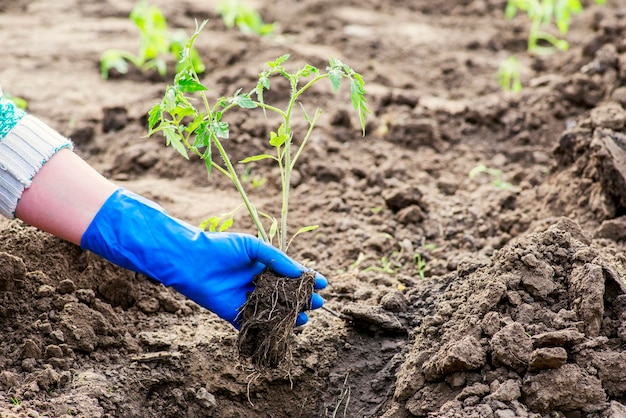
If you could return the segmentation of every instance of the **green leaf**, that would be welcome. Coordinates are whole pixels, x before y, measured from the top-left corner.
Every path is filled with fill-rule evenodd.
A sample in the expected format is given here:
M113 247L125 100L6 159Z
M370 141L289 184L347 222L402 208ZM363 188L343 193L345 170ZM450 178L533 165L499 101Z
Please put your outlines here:
M187 151L183 143L182 144L182 139L180 135L175 130L173 126L168 126L163 130L166 140L166 145L170 146L178 152L188 160L189 158Z
M270 85L271 87L269 74L266 72L262 72L259 76L259 82L257 86L257 89L260 85L262 91L264 89L266 90L270 90Z
M489 170L488 169L486 165L482 163L480 163L471 169L468 174L469 178L474 178L480 174L485 173Z
M506 6L505 11L505 16L507 19L511 19L516 15L517 11L517 6L514 1L509 1Z
M568 32L571 21L571 15L581 13L583 9L582 5L579 0L567 0L565 1L557 1L555 7L554 12L555 20L557 27L562 34L566 34Z
M292 237L287 244L287 248L289 248L291 244L291 243L298 235L302 233L311 231L316 229L319 228L319 225L313 225L309 226L301 227Z
M188 107L180 106L175 107L170 113L171 115L176 117L180 119L189 116L195 116L196 114L196 110L192 108Z
M268 67L274 70L278 68L285 62L289 59L290 55L286 54L279 57L273 61L266 64Z
M312 231L319 228L319 225L313 225L309 226L306 226L299 229L294 236L307 232Z
M239 163L244 164L248 163L262 160L267 159L272 159L276 160L276 157L273 156L268 154L260 154L262 155L251 156L239 161Z
M277 148L283 145L290 138L286 131L286 128L284 123L282 124L281 124L278 130L278 133L274 132L270 132L270 145L271 145Z
M224 108L226 108L228 104L227 98L223 97L219 99L216 102L215 108L219 107ZM221 119L221 116L220 117Z
M194 147L198 148L209 147L211 143L210 131L208 128L208 121L202 120L198 127L193 131L195 134ZM200 118L201 114L197 117Z
M269 35L275 32L276 30L276 26L278 26L274 23L264 23L258 30L258 34L262 36Z
M11 94L5 91L4 98L11 101L14 105L23 110L27 110L28 106L28 104L27 100L21 97L14 96Z
M193 121L187 126L186 131L189 133L196 133L196 137L197 135L196 131L201 127L201 126L204 121L205 115L206 114L202 113L196 115Z
M264 90L270 90L270 78L268 73L269 72L265 71L259 74L259 79L256 87L253 92L256 94L259 103L264 103ZM265 114L265 107L263 110Z
M570 46L568 41L564 40L556 40L555 44L554 42L555 47L562 51L566 51L569 50Z
M308 77L312 75L316 75L320 72L319 71L316 67L312 66L313 65L306 64L303 68L299 70L296 76L297 78L304 77L304 78Z
M343 74L342 70L335 68L329 68L328 71L329 76L333 90L336 92L339 90Z
M109 51L105 51L101 56L100 62L101 64L101 77L107 80L111 69L115 69L117 71L121 74L126 74L128 71L128 63L126 59L122 56L115 50L111 50Z
M232 98L233 103L237 105L242 108L249 109L256 108L257 104L250 98L248 94L245 94L241 95L236 95L236 96Z
M278 222L276 218L272 217L272 221L268 234L270 241L275 237L278 231Z
M210 130L219 138L228 139L229 137L229 124L226 122L214 121L211 125Z
M161 103L159 103L154 106L151 109L148 114L149 115L148 120L149 126L149 130L152 131L161 118L162 115L161 110Z
M343 67L344 67L343 63L339 60L335 58L329 58L329 66L327 67L327 71L334 91L337 92L340 86L342 77L345 75Z
M329 58L329 67L332 68L342 67L342 62L338 59L334 57L330 57L332 58Z
M310 125L312 122L312 121L305 109L304 105L300 102L300 106L302 111L303 116L306 122ZM317 108L316 111L316 113L321 112L321 109Z
M219 232L223 232L230 228L233 225L234 221L232 217L227 219L220 225L219 230Z
M170 113L176 108L177 104L177 96L175 87L171 86L167 88L162 104L162 111Z
M211 217L201 222L199 228L203 230L207 230L207 227L209 232L216 232L218 224L219 224L220 220L220 218L216 216L211 216Z
M178 80L177 84L183 92L188 93L192 93L200 91L205 91L209 89L198 81L192 78L185 78Z
M365 92L364 83L362 78L359 74L355 73L351 79L351 98L354 109L358 112L361 127L364 135L365 131L365 121L367 116L370 112L366 104Z

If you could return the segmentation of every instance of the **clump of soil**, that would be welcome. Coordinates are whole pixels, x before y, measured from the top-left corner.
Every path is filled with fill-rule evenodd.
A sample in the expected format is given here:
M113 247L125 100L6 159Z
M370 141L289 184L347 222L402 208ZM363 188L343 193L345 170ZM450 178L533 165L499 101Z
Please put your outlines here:
M276 368L289 358L294 335L293 330L298 314L308 307L311 294L314 288L315 278L314 273L306 272L298 279L279 277L270 270L266 270L253 279L256 287L240 310L241 327L238 339L238 349L241 358L248 359L258 369Z
M547 229L513 241L496 253L492 259L468 261L458 267L456 279L440 297L435 314L426 317L416 333L415 341L399 374L395 393L396 407L390 409L386 418L403 409L417 416L513 416L536 417L556 411L590 417L611 416L609 411L624 411L622 402L626 389L624 382L626 329L624 325L626 294L626 285L619 273L624 271L624 256L594 243L575 221L562 217Z

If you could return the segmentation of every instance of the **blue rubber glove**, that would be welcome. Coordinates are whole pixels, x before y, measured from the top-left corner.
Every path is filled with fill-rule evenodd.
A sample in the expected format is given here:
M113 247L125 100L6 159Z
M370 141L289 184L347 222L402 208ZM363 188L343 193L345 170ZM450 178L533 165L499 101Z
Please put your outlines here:
M247 293L254 289L253 278L267 267L285 277L299 277L306 269L272 246L251 235L235 233L208 233L169 216L159 205L123 189L118 189L107 199L81 238L81 248L91 251L124 268L144 274L166 285L172 287L190 299L213 312L238 328L237 317L240 308L246 300ZM314 292L311 299L311 309L322 307L323 299ZM316 272L315 289L323 289L327 284L327 280ZM302 325L309 319L303 311L299 316L295 325Z

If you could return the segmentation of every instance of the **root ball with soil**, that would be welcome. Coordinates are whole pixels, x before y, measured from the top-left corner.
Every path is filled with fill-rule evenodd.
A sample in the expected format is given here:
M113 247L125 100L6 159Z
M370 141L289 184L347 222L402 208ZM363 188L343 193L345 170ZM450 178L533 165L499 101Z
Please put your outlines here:
M310 307L310 298L314 289L315 277L313 272L306 272L299 278L292 278L280 277L268 269L254 278L255 289L249 295L245 304L241 307L239 316L241 325L238 341L238 347L240 358L250 360L251 364L260 370L277 367L290 357L294 335L293 330L299 313Z

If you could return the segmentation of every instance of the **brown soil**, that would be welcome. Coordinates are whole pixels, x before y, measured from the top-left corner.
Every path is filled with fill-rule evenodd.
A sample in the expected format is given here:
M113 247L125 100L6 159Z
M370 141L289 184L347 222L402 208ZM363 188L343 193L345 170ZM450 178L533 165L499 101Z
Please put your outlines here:
M17 221L2 223L0 246L0 412L3 416L158 417L626 417L626 188L626 110L626 10L617 0L602 8L589 2L584 14L573 18L570 51L540 58L525 56L526 20L504 20L504 0L395 0L254 2L267 20L280 22L280 36L261 39L223 28L211 1L158 2L171 25L191 32L195 19L211 18L196 45L209 66L204 79L214 97L250 89L264 64L288 52L293 66L308 62L322 68L331 55L340 58L364 76L372 112L364 138L344 96L319 89L307 102L325 110L294 181L292 224L321 226L293 243L289 255L326 275L331 284L321 294L342 319L323 311L312 312L309 325L295 335L290 373L277 371L251 377L252 370L238 360L236 330L176 293ZM30 111L76 142L76 151L112 180L161 204L174 215L196 224L210 215L231 210L238 202L226 181L215 176L208 186L202 162L186 162L156 139L145 139L146 112L162 95L166 81L135 74L106 81L99 79L98 56L108 48L137 49L137 33L127 17L134 0L0 1L1 82L5 90L28 100ZM232 123L233 159L263 151L268 128L263 117L242 114ZM522 60L524 89L518 96L501 92L494 79L498 64L512 52ZM266 212L275 212L280 204L274 173L258 172L270 181L250 195ZM502 173L468 175L479 164ZM249 222L241 218L235 228L251 233Z

